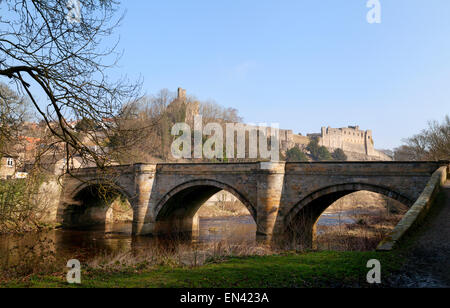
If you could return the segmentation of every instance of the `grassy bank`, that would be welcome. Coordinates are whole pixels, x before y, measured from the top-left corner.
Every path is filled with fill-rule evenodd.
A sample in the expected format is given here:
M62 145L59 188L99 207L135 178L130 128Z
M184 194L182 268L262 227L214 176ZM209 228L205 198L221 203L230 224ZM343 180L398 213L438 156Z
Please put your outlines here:
M288 254L271 256L230 258L220 263L212 263L199 267L179 267L159 266L148 268L144 264L118 270L96 269L82 269L82 284L76 287L116 287L120 288L139 287L149 287L240 288L260 288L273 287L277 288L294 287L331 287L354 286L369 287L366 281L366 276L369 269L366 268L367 261L371 259L377 259L381 261L383 278L387 279L389 275L399 269L402 264L394 253L362 252L309 252L300 254ZM74 287L65 283L65 272L47 276L32 276L25 280L17 280L4 283L2 287Z
M42 256L30 258L26 263L29 272L15 278L6 279L0 274L0 287L71 287L94 288L108 287L117 288L154 288L158 287L173 288L283 288L296 287L300 288L321 287L375 287L366 283L366 276L369 270L366 265L369 260L376 259L382 263L382 287L398 286L397 278L405 274L405 268L419 237L430 228L429 223L439 217L445 198L440 194L435 205L421 227L404 239L402 244L393 252L355 251L314 251L299 253L277 251L269 247L237 245L215 245L201 249L195 246L176 243L169 245L162 243L160 249L144 249L144 254L130 257L110 256L101 257L97 262L82 263L82 285L70 285L66 283L65 263L69 258L48 259L44 264L53 264L52 268L44 269L40 267ZM406 274L410 274L411 270L407 268ZM37 272L30 269L38 268Z

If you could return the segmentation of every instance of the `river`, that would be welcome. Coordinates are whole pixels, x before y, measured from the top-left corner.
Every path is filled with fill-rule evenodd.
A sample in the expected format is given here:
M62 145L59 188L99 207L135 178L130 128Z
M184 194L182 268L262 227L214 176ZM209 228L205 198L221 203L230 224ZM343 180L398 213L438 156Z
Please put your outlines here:
M4 235L0 236L0 253L4 256L13 252L13 251L21 253L25 250L38 245L39 249L50 250L56 253L75 258L91 257L100 254L106 254L137 249L151 249L157 245L161 245L162 238L147 236L131 236L131 223L120 223L101 227L94 227L87 230L72 230L58 229L46 232L38 233L30 233L23 235ZM225 240L229 243L255 242L256 238L256 226L251 216L241 216L237 217L209 218L200 218L199 231L190 241L197 243L208 243L221 241ZM319 225L331 225L340 223L349 223L354 222L348 217L344 216L336 214L324 214L318 222Z

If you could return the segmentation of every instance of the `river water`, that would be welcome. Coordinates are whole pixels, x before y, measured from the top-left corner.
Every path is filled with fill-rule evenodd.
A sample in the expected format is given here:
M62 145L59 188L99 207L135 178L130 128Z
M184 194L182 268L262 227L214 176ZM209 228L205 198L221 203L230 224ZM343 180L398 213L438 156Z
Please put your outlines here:
M0 236L0 254L3 255L9 254L13 251L22 251L39 244L39 249L50 250L59 254L68 255L74 258L82 258L88 256L95 256L99 254L106 254L137 249L151 249L156 245L160 245L165 239L147 236L131 236L131 223L121 223L112 225L91 228L88 230L70 230L58 229L47 232L39 233L31 233L19 236L17 235L4 235ZM226 240L229 243L256 242L256 226L251 216L241 216L237 217L209 218L200 218L199 231L193 238L189 240L198 243L208 243L222 241ZM340 223L353 223L350 217L343 216L341 212L341 215L333 214L323 214L318 223L320 225L332 225Z

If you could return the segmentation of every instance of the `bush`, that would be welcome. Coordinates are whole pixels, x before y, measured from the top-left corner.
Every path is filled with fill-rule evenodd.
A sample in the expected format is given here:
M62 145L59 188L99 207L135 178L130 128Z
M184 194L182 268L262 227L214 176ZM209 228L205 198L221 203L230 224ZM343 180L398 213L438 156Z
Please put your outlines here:
M333 159L331 155L331 154L326 147L322 146L323 147L319 147L318 151L318 155L317 160L320 161L331 161Z
M320 146L317 138L315 138L311 140L306 149L310 152L311 157L316 161L330 161L333 159L330 152L328 150L325 146Z
M310 152L311 155L314 160L318 160L317 159L319 155L319 151L320 145L319 147L318 140L315 138L309 142L309 143L306 149Z
M336 149L332 154L332 156L333 160L338 161L347 161L347 156L343 150L341 149Z
M39 190L44 180L43 176L36 176L30 175L28 179L6 180L0 181L0 233L12 233L29 231L41 227L41 219L47 211L45 202L39 198Z
M308 156L297 147L295 147L290 149L286 152L286 161L291 162L304 162L308 161Z

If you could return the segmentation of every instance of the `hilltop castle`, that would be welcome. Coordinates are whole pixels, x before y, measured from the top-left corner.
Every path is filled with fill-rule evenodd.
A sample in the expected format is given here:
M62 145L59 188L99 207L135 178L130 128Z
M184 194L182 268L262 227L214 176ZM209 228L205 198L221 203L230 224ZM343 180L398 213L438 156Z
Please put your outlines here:
M349 161L392 161L392 158L384 153L375 149L371 130L364 131L360 130L359 126L349 126L345 128L341 128L321 127L321 133L315 133L305 136L294 134L292 130L286 130L280 129L280 148L283 153L296 146L304 150L306 147L313 138L317 139L320 146L326 146L331 152L337 149L342 149L347 156Z
M280 149L283 154L288 150L296 146L304 150L313 138L317 138L320 146L325 146L331 151L338 149L342 149L347 156L349 161L390 161L393 159L384 153L375 149L371 130L362 131L359 126L349 126L345 128L340 128L322 127L320 133L313 133L306 136L299 134L294 134L292 130L279 129ZM186 98L186 89L178 88L178 96L175 101L183 102L186 107L186 118L185 120L188 124L193 123L193 117L199 114L199 102L188 102ZM268 135L270 128L268 128Z
M327 147L331 150L337 149L341 149L349 155L349 160L392 160L392 158L382 152L375 150L374 143L371 130L365 130L367 131L360 130L360 126L349 126L345 128L340 128L322 127L319 135L310 134L309 137L315 136L319 137L319 145Z

